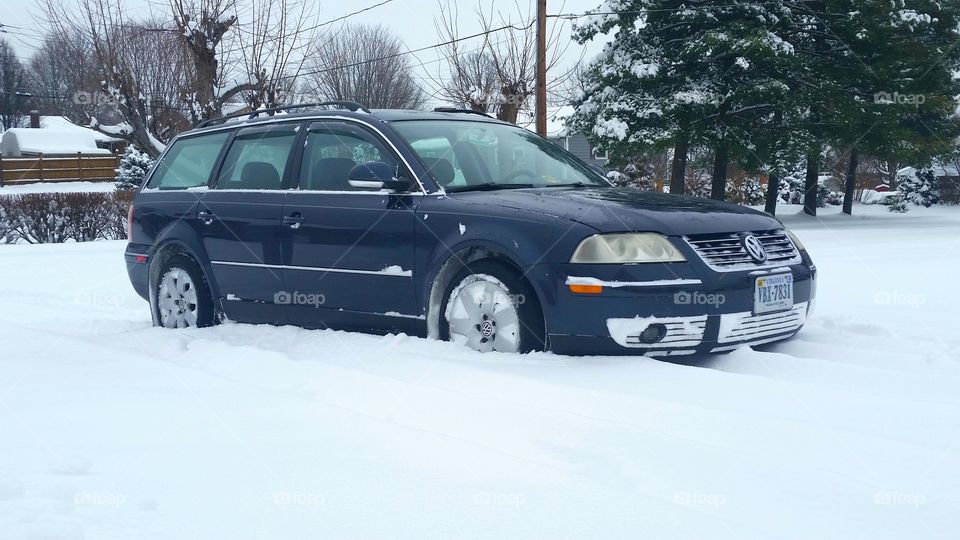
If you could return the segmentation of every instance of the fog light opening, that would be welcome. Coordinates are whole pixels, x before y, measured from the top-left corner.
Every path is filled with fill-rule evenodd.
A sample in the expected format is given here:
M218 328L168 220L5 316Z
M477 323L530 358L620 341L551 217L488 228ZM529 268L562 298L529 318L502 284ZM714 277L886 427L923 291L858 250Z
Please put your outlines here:
M657 323L650 325L642 331L639 337L640 342L647 344L652 344L660 341L667 335L667 329L665 325Z

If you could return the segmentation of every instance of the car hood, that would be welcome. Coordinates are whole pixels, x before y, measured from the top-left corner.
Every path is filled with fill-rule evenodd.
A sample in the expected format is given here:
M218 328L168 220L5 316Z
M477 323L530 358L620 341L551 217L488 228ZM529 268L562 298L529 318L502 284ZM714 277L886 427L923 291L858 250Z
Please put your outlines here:
M601 232L657 232L674 236L745 231L760 231L782 228L782 224L768 214L738 205L701 198L673 195L627 188L600 188L553 188L521 189L471 193L475 202L554 216L569 219L597 229Z

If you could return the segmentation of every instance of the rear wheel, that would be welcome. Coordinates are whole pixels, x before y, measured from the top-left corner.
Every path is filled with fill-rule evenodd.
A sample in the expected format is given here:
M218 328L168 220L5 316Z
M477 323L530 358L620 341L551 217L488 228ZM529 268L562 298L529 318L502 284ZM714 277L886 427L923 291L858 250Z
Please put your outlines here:
M506 266L490 261L478 261L461 270L454 278L443 302L441 337L467 346L481 352L525 352L544 349L543 322L534 294L528 285Z
M193 326L202 327L214 325L214 311L212 299L202 273L194 261L182 255L175 255L165 262L154 285L156 304L154 308L156 321L162 326L168 328L184 328Z

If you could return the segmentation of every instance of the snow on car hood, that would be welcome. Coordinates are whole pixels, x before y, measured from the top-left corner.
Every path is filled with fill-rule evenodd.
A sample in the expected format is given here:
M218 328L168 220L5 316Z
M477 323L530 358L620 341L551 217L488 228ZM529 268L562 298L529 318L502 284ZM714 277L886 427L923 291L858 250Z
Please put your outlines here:
M594 228L601 232L650 231L677 236L681 235L778 229L783 227L779 221L765 213L738 205L701 198L681 196L624 188L550 188L507 190L484 193L484 203L503 207L535 212L572 220Z

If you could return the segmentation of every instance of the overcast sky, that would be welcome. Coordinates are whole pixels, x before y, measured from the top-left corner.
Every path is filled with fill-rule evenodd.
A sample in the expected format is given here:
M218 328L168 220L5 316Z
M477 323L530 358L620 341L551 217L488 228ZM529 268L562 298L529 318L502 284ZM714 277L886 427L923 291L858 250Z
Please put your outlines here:
M399 35L409 49L418 49L442 41L434 29L434 19L439 13L437 0L393 0L388 3L349 18L349 22L383 24ZM2 36L11 42L20 58L25 59L41 44L44 23L35 20L41 16L40 6L42 0L2 0L5 6L0 15L0 23L7 26ZM432 92L436 90L436 77L444 75L443 62L439 62L437 49L418 53L411 59L417 67L415 75L426 90ZM383 0L340 0L319 2L319 21L327 21L378 3ZM492 0L492 6L510 18L510 23L521 24L528 22L535 12L535 0L519 0L520 14L514 0ZM125 0L126 11L131 18L146 18L153 12L163 19L169 11L166 0ZM548 13L581 13L597 7L601 0L548 0ZM460 0L459 34L463 36L481 32L479 20L473 12L476 2ZM580 60L582 47L572 42L555 71L559 73L568 69ZM561 32L561 41L565 43L569 40L569 22L550 18L549 26ZM591 45L586 50L587 59L599 51L599 45ZM464 42L464 48L469 49L473 43L480 44L479 38ZM68 6L78 0L62 0ZM490 6L491 0L486 0L483 5Z

